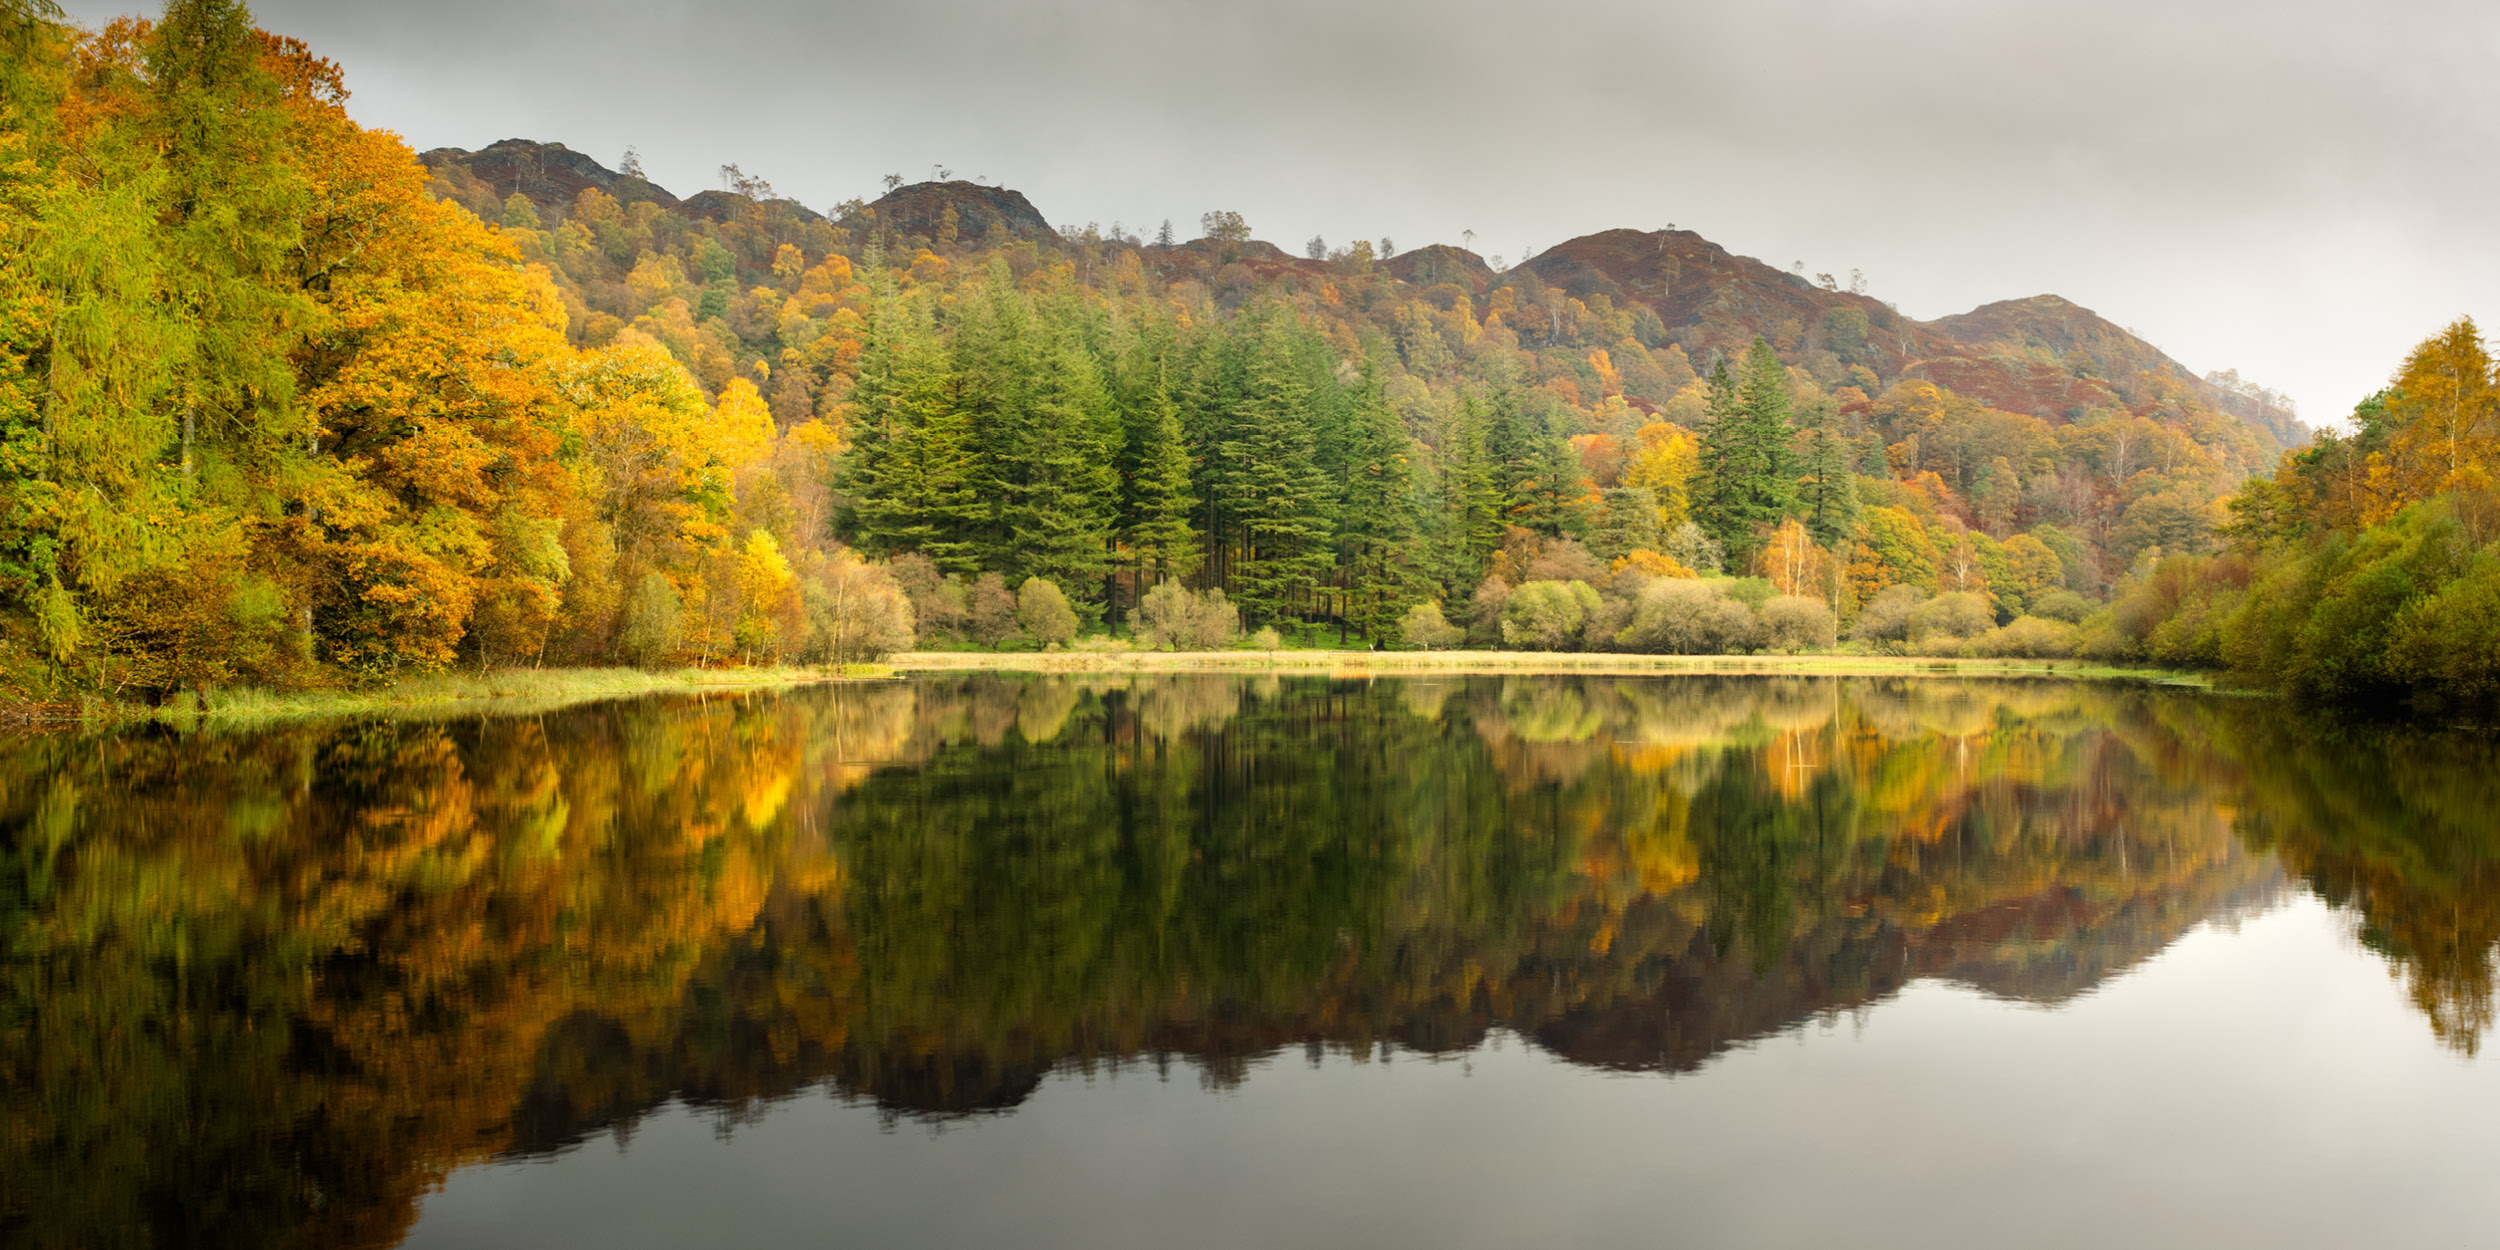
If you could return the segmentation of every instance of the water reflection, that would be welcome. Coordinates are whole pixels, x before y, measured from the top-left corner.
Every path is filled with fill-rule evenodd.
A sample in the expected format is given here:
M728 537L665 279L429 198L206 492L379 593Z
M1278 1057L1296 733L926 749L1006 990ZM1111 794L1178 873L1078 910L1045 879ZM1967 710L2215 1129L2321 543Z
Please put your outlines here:
M2500 932L2499 773L2491 744L2307 727L2270 705L2074 683L1733 679L1242 680L1209 675L1080 680L992 677L820 688L780 697L643 700L528 717L22 738L1 758L0 1239L22 1245L388 1245L404 1234L418 1194L460 1165L624 1128L672 1095L742 1113L818 1082L914 1117L1007 1110L1060 1068L1177 1061L1222 1084L1281 1047L1462 1051L1505 1029L1574 1064L1688 1072L1734 1044L1875 1003L1922 976L2050 1005L2088 991L2199 923L2272 898L2285 872L2354 912L2364 941L2392 961L2440 1038L2470 1053L2491 1021L2492 951Z

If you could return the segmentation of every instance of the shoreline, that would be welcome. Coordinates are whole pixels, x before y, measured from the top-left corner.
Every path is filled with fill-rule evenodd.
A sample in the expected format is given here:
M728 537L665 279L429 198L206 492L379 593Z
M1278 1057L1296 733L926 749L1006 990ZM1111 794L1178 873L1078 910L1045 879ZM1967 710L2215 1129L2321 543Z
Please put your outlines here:
M378 714L417 717L484 711L511 713L544 711L586 702L651 695L788 689L804 685L891 680L895 670L881 663L812 668L684 669L655 671L615 668L518 668L435 674L368 690L325 689L276 691L253 688L212 690L204 709L189 691L160 707L94 698L77 704L20 704L0 709L0 718L19 728L58 728L142 723L250 723Z
M1272 652L1231 650L1194 652L1106 651L1014 652L910 652L891 655L885 663L898 674L965 672L1078 673L1272 673L1346 677L1490 674L1624 676L1665 675L1734 675L2060 678L2079 680L2123 680L2212 690L2211 675L2173 670L2118 666L2091 661L1830 655L1712 656L1466 651L1399 652L1286 650Z

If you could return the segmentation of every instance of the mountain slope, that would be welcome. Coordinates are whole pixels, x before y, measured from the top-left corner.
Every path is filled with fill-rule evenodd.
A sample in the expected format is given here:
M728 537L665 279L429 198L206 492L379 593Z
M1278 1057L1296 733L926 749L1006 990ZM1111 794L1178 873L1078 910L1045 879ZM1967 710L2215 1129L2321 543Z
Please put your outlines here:
M2063 423L2096 408L2155 403L2163 386L2175 387L2245 422L2286 447L2307 441L2308 431L2279 399L2212 383L2121 327L2055 294L2003 301L1928 322L1916 321L1863 294L1823 287L1749 257L1736 255L1690 231L1612 230L1568 240L1520 267L1578 299L1601 293L1618 305L1646 306L1695 360L1741 352L1756 334L1771 340L1784 357L1812 368L1820 353L1831 354L1825 365L1865 367L1879 384L1922 377L2000 409Z

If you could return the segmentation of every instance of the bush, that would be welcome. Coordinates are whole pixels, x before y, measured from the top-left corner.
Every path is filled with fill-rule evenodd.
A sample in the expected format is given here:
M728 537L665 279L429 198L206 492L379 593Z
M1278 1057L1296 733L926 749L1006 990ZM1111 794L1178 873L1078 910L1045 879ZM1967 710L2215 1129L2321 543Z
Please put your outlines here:
M1994 626L1994 607L1986 595L1965 591L1941 595L1913 609L1906 624L1911 649L1918 651L1958 649L1963 641L1987 632Z
M1464 641L1464 632L1448 623L1438 602L1428 600L1415 604L1405 615L1400 624L1400 635L1404 648L1412 650L1442 650L1455 648Z
M1510 583L1499 575L1487 575L1472 597L1468 636L1472 641L1498 643L1501 639L1500 612L1513 591Z
M1151 589L1140 601L1138 634L1142 645L1162 649L1210 650L1228 646L1239 634L1239 615L1219 588L1196 594L1168 580Z
M1074 640L1078 626L1078 620L1066 597L1054 583L1039 577L1033 577L1024 582L1017 595L1016 620L1025 636L1036 643L1064 645Z
M1252 635L1251 642L1254 647L1263 651L1276 651L1282 647L1283 641L1278 631L1271 626L1264 626Z
M1750 610L1757 610L1765 603L1779 594L1776 585L1767 578L1757 577L1741 577L1728 580L1721 588L1728 597L1744 605Z
M2464 576L2404 606L2390 630L2388 669L2418 691L2436 691L2440 702L2460 702L2477 706L2500 706L2500 549L2485 548Z
M1578 643L1584 624L1600 603L1598 594L1583 581L1530 581L1513 592L1504 603L1499 623L1504 644L1544 650L1558 650Z
M1761 645L1766 649L1790 653L1833 646L1837 640L1837 621L1829 607L1815 599L1797 596L1776 596L1764 602L1756 613Z
M1726 597L1713 583L1671 578L1655 580L1642 587L1635 601L1632 620L1616 640L1629 650L1668 654L1721 654L1750 649L1755 629L1753 618L1743 605Z
M2075 624L2033 616L2024 616L2002 627L1985 632L1969 641L1963 649L1970 655L1987 658L2066 658L2075 654L2081 631Z
M942 575L929 557L915 553L906 553L889 559L886 568L911 602L915 614L916 634L922 638L956 635L962 630L968 607L966 589L959 576Z
M878 660L914 645L913 606L901 587L885 568L867 563L848 550L837 553L820 576L804 579L801 586L802 604L809 624L805 654L817 662L854 663Z
M1164 581L1151 588L1141 597L1138 605L1135 631L1140 644L1155 649L1173 649L1182 644L1191 633L1194 619L1200 608L1200 599L1176 581Z
M1015 596L1007 590L1002 575L993 572L981 574L968 593L967 627L974 642L994 648L1001 643L1017 636L1018 630L1016 619L1018 604Z
M1851 635L1854 640L1882 649L1897 649L1909 640L1911 616L1926 599L1914 586L1894 585L1883 590L1861 608Z
M1215 649L1230 646L1240 635L1240 616L1237 608L1230 604L1221 588L1209 588L1201 598L1191 618L1190 627L1183 639L1192 649Z
M2029 615L2046 620L2080 625L2093 610L2092 602L2074 591L2060 589L2047 592L2031 608Z

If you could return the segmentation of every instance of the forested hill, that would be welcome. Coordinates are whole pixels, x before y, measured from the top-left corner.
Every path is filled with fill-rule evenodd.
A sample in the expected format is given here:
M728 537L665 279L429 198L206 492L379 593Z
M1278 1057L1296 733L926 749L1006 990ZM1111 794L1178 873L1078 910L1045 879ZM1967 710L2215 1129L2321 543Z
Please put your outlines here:
M708 664L872 656L922 639L1070 641L1081 628L1220 641L1236 625L1445 646L1454 626L1490 645L1646 649L1826 645L1837 627L1882 643L1932 617L1955 641L2032 616L2070 622L2149 559L2217 549L2226 496L2279 461L2288 425L2255 388L2202 380L2092 313L2041 298L1920 324L1835 278L1777 271L1682 231L1597 233L1511 265L1444 242L1403 254L1389 239L1265 243L1237 212L1207 212L1193 230L1057 225L1015 191L940 177L815 212L733 165L695 195L543 141L418 154L347 116L349 72L300 42L258 31L233 0L173 0L160 17L79 28L47 3L0 5L0 158L0 671L18 697L388 679L456 664Z
M1599 294L1637 320L1636 336L1680 344L1688 360L1741 353L1756 337L1767 338L1786 360L1819 376L1854 381L1870 396L1902 378L1922 378L1995 408L2063 423L2097 410L2156 405L2173 389L2261 429L2283 448L2300 446L2311 436L2283 397L2224 373L2204 379L2139 336L2055 294L2002 301L1931 321L1909 319L1865 292L1863 281L1785 271L1731 252L1691 231L1615 229L1571 239L1499 274L1476 253L1441 243L1380 259L1383 274L1442 301L1455 286L1484 313L1493 292L1527 276L1584 304ZM541 213L561 216L585 187L597 187L625 203L644 202L714 221L751 196L715 190L684 203L635 175L615 173L560 144L507 139L476 152L442 148L423 154L443 194L472 204L518 191ZM955 212L953 244L965 246L1056 236L1047 219L1019 192L962 180L900 185L843 220L870 223L896 240L934 244ZM1327 281L1336 262L1249 239L1215 252L1181 243L1177 254L1141 238L1136 245L1160 277L1193 276L1237 262L1258 280ZM724 169L729 181L770 199L770 187ZM804 222L817 216L792 201L773 203ZM1115 249L1126 239L1096 229L1096 236Z

